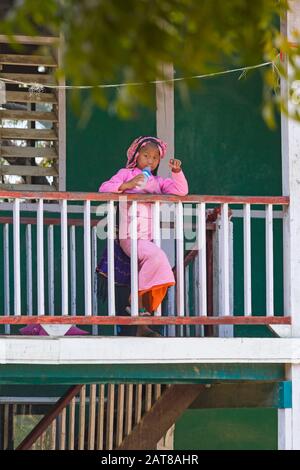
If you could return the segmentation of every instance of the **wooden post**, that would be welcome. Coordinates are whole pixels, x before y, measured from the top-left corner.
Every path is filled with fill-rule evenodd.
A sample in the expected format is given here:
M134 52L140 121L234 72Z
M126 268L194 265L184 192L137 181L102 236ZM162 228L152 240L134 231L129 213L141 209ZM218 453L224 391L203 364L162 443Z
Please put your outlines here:
M158 172L161 177L169 177L169 169L168 162L170 158L174 156L175 151L174 124L174 82L168 82L166 83L158 83L156 86L156 126L157 136L163 140L168 144L167 152L165 157L160 163ZM167 255L171 266L174 266L175 260L174 229L170 229L171 238L168 240L161 240L161 247ZM175 286L169 287L168 315L175 315ZM174 71L173 64L162 64L162 71L167 79L173 79L174 75ZM175 336L175 326L167 326L167 332L168 336ZM169 205L174 208L174 204Z
M282 144L282 194L290 197L290 206L285 210L284 217L283 237L284 249L284 314L292 316L292 337L300 337L300 291L299 287L300 275L300 214L299 210L300 192L300 124L288 118L282 114L281 122ZM292 410L279 410L278 435L279 449L286 449L300 450L300 365L292 365L287 368L287 375L292 381ZM300 13L300 1L292 0L289 3L290 8L282 22L281 27L282 33L286 36L288 41L296 41L292 34L293 30L299 29ZM293 110L294 103L288 97L289 88L292 84L286 80L282 80L281 90L282 96L286 101L289 112ZM288 76L292 73L291 64L286 64Z

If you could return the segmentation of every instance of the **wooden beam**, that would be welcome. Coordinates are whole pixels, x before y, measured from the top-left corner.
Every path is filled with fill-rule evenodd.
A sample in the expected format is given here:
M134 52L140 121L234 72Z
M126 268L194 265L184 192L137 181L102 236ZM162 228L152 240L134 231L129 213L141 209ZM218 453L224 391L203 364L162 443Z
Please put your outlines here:
M6 94L6 102L10 102L23 103L21 102L30 103L53 103L53 104L57 102L57 100L54 94L41 92L42 93L31 93L31 94L27 91L28 92L11 91L7 91Z
M17 110L7 110L1 109L0 112L0 119L14 120L18 120L41 121L45 121L56 122L59 120L54 112L41 112L37 111Z
M282 324L290 324L291 318L286 316L284 317L246 317L242 316L238 317L197 317L199 316L191 317L140 317L134 316L130 317L120 316L71 316L55 316L45 315L31 316L21 315L15 316L0 316L0 324L58 324L105 325L166 325L170 324L181 325L189 325L194 324L201 325L222 325L226 324L253 325Z
M48 167L24 165L0 165L0 175L19 175L26 176L56 176L58 175L57 170L53 167Z
M1 189L9 191L13 191L17 190L20 191L24 190L25 191L31 191L32 193L32 198L30 199L35 199L39 198L38 196L39 192L43 191L46 194L51 194L51 191L56 191L56 187L53 185L43 185L23 184L2 184L0 185ZM21 191L20 194L22 194ZM19 197L22 198L22 196Z
M47 45L53 45L51 44L57 45L59 41L59 37L51 36L38 36L16 35L9 36L5 35L0 35L0 43L8 44L17 43L26 44Z
M53 159L57 159L58 157L56 150L52 147L32 147L26 146L28 147L18 146L4 146L0 148L0 155L5 158L7 157L30 158L40 157L44 158ZM0 187L2 188L2 184Z
M291 381L276 383L226 383L210 384L206 385L202 392L190 406L191 409L231 408L291 408Z
M9 128L2 128L0 131L0 135L2 139L10 139L19 140L19 139L44 141L45 140L57 140L58 137L55 131L51 129L50 130L38 129L31 129Z
M168 387L157 401L152 407L149 412L144 415L139 423L134 428L130 434L125 438L117 450L150 450L155 449L158 442L181 415L204 389L205 385L174 385Z
M225 198L229 204L242 204L248 202L252 204L264 204L289 205L289 198L280 196L270 197L255 197L257 198L238 196L218 196L196 195L183 196L144 194L142 195L126 194L127 201L150 202L160 201L163 202L190 202L198 203L202 202L220 204ZM112 193L91 193L62 191L49 194L40 193L39 197L52 200L73 200L82 201L86 200L106 202L111 200L119 202L120 194ZM25 198L32 199L32 192L22 193L16 191L13 193L8 193L0 191L0 197L19 198Z
M57 67L53 57L44 55L33 55L11 54L0 54L0 63L4 65L17 65L34 66Z
M0 72L0 79L5 79L12 80L15 82L28 84L29 83L37 83L45 85L54 85L57 83L53 75L44 74L40 73L33 74L25 73L5 73ZM9 84L11 84L10 81Z
M92 362L81 364L77 363L57 364L57 359L55 364L47 364L46 362L39 364L34 363L0 364L0 384L19 384L24 385L28 384L43 385L72 385L83 382L87 384L96 383L123 383L130 384L134 383L183 384L204 384L225 381L255 381L285 381L285 372L283 364L270 363L266 364L260 363L249 364L245 363L241 364L233 363L226 364L222 363L206 363L200 364L194 363L182 364L166 363L162 364L158 363L137 363L127 364L123 362L104 364L96 364ZM41 343L41 349L46 342L49 346L49 339L42 337L35 337L35 341ZM82 348L89 338L77 339L69 339L68 343L76 340ZM25 344L28 339L19 337ZM98 341L102 341L101 337Z

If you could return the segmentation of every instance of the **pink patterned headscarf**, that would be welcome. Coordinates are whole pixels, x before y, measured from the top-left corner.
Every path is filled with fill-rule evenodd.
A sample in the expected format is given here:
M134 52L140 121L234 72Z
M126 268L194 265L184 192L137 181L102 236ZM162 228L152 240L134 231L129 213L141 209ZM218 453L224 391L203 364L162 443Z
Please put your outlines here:
M126 168L133 168L136 166L136 162L139 155L139 150L143 147L149 143L154 143L158 148L161 158L165 158L164 157L166 153L167 145L165 142L158 138L150 136L140 136L134 140L130 146L127 151L127 161Z

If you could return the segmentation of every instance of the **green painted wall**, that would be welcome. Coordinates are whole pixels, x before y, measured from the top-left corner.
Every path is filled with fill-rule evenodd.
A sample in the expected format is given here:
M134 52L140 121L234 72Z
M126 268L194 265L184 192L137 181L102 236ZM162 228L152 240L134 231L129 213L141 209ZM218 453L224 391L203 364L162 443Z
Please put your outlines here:
M135 117L129 121L120 120L115 116L109 113L104 112L97 108L92 108L91 117L85 127L80 126L78 119L72 110L70 102L67 102L67 167L66 186L68 191L88 191L92 192L97 191L100 184L109 178L121 168L125 167L127 159L126 154L127 149L133 139L140 135L152 135L156 133L156 121L155 110L141 109L137 110Z
M248 409L232 409L188 410L184 414L177 422L175 429L175 448L178 450L272 450L277 449L277 410L269 409Z

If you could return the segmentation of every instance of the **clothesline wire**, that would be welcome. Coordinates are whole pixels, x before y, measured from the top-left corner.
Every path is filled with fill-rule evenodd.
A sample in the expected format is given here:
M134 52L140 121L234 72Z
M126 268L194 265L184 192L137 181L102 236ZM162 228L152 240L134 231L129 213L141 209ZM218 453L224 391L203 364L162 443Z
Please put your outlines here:
M181 77L169 79L157 80L150 81L144 82L133 82L113 84L93 85L53 85L43 84L36 82L31 82L16 80L5 78L0 78L0 85L2 81L3 82L9 84L16 84L31 88L35 91L39 92L44 90L44 88L55 89L81 89L104 88L114 88L128 86L141 86L151 84L159 84L182 81L184 80L197 79L207 78L241 71L242 73L239 78L239 79L243 77L247 71L271 65L278 70L273 61L269 61L263 63L251 66L248 66L222 71L186 77Z

